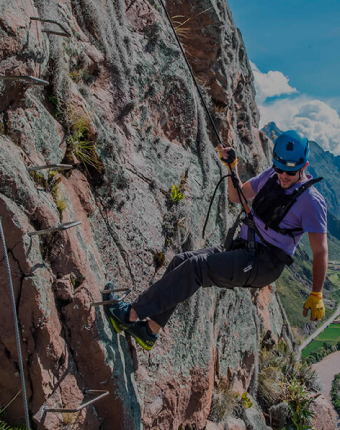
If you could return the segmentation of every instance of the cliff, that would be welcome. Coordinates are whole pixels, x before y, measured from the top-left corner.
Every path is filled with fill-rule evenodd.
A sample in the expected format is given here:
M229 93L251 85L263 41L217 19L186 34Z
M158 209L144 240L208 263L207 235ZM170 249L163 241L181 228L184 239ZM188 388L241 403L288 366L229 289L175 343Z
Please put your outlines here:
M1 75L32 76L50 83L45 87L25 80L0 80L0 117L0 211L10 261L20 328L31 419L38 430L75 429L204 429L210 410L214 391L222 385L256 396L259 345L264 333L270 330L274 340L284 334L289 343L289 332L273 285L255 292L244 289L226 291L215 288L201 291L179 307L151 353L145 353L128 337L113 332L101 307L91 307L91 303L101 300L100 291L108 280L114 280L116 287L132 287L131 300L164 273L163 254L167 264L176 252L220 243L239 209L227 201L228 190L223 186L213 207L205 239L202 238L202 227L214 187L224 170L216 153L216 142L187 68L160 4L154 1L44 0L3 0L0 6ZM181 38L213 117L225 142L236 147L240 160L240 171L244 180L270 164L270 141L258 131L258 114L254 99L253 79L240 33L235 27L227 3L219 0L167 2L170 15L183 23ZM0 318L0 403L6 406L20 390L17 352L7 276L3 275L0 281L2 298ZM88 399L83 393L84 389L109 391L108 396L75 414L44 412L44 408L75 408ZM10 422L23 421L21 393L6 409ZM81 221L76 227L44 235L27 234L73 221ZM72 164L72 171L54 169L29 172L29 168L57 163ZM186 198L177 204L170 199L170 188L179 184ZM55 23L32 20L31 16L60 22L71 37L60 36L45 31L63 31ZM252 408L247 419L266 428L258 409ZM7 273L1 250L1 274Z

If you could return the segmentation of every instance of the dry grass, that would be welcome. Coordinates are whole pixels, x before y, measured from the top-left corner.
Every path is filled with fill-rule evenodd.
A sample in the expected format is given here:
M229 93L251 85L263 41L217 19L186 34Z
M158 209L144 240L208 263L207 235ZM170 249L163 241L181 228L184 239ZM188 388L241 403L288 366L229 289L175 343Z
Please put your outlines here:
M91 138L91 122L90 115L84 112L79 113L74 109L69 109L69 117L71 125L71 135L68 139L69 151L73 153L76 158L86 166L93 166L99 173L102 169L102 163L96 152L95 143Z
M283 386L284 376L280 368L276 367L269 367L263 370L258 376L258 391L260 396L265 399L268 405L277 404L284 396L284 390Z
M212 401L211 407L208 419L216 423L223 422L227 417L232 415L240 406L237 393L230 389L222 382L219 387L214 391Z
M203 27L197 27L195 28L191 26L191 21L195 20L198 17L209 11L209 10L213 8L211 7L189 18L185 18L185 16L181 15L177 15L172 17L171 19L173 23L174 27L179 38L188 38L188 36L194 30L199 30L205 28ZM181 19L181 21L177 20Z

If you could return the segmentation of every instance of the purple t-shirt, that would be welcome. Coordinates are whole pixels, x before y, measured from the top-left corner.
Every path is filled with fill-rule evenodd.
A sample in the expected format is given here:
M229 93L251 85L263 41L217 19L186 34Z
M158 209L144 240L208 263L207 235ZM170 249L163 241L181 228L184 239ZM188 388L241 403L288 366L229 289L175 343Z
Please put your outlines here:
M278 233L271 229L265 230L265 224L254 214L254 220L259 230L266 241L280 248L290 255L294 254L297 245L304 233L304 232L317 233L327 233L327 207L323 196L318 192L316 188L312 186L302 193L278 226L282 228L302 228L302 231L293 233L295 240L289 235L285 235ZM263 187L267 180L276 173L272 167L250 180L251 186L256 193ZM291 194L295 189L300 187L305 182L300 182L285 190L285 194ZM240 233L240 238L247 239L247 233L248 227L243 224ZM311 175L307 175L308 180L313 178ZM261 241L257 235L256 240Z

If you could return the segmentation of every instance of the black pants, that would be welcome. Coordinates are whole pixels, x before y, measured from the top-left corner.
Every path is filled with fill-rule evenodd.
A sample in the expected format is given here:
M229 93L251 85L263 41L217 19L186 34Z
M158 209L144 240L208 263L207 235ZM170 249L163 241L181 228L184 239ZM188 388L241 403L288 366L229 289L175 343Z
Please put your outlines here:
M249 264L248 253L245 240L239 239L234 242L231 250L223 252L222 247L215 247L179 254L174 257L162 278L140 295L132 304L140 320L148 317L162 327L165 326L175 309L177 304L182 302L194 294L201 286L206 287L216 286L224 288L243 287L252 287L261 288L276 280L282 272L285 266L278 258L272 255L267 247L258 244L252 270L245 273L243 269Z

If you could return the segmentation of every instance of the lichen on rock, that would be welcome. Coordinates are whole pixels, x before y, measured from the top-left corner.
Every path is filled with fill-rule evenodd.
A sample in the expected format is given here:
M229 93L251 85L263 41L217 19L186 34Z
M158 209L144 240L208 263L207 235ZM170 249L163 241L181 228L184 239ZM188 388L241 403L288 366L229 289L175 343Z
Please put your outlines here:
M0 136L0 209L11 265L21 333L31 419L38 430L79 429L202 429L206 426L215 389L224 384L238 391L256 395L259 347L263 331L271 330L274 342L281 336L285 321L274 288L269 286L256 293L247 289L223 290L217 288L203 289L179 307L150 354L141 351L130 337L114 333L101 307L91 307L91 303L102 300L100 290L112 279L117 287L132 287L131 300L164 274L165 266L155 264L155 255L162 253L166 265L177 252L222 243L227 229L235 218L236 209L228 203L228 190L224 184L218 192L204 239L201 232L215 185L224 172L215 150L217 142L192 79L161 6L155 1L46 0L6 0L0 7L0 74L28 74L51 82L47 88L34 87L26 83L2 82L0 88L1 125ZM183 40L184 48L224 142L235 146L239 155L242 180L269 166L269 140L258 132L258 114L254 98L253 78L240 32L236 29L227 3L220 0L171 2L167 4L170 15L189 19L189 37ZM0 404L7 405L20 389L13 324L9 301L8 279L3 275L0 284L3 299L0 322ZM87 400L83 389L106 389L110 394L72 417L62 414L44 413L44 407L76 407ZM72 165L72 171L54 171L58 181L53 193L47 170L42 172L40 180L27 172L29 167L66 162ZM43 32L46 24L29 20L31 16L60 21L71 34L70 39ZM81 221L81 226L43 236L27 236L31 232L76 220ZM24 421L20 395L7 408L9 422ZM75 136L83 143L83 151L90 151L98 163L91 164L74 151ZM170 189L182 181L184 198L175 204L169 204ZM261 413L254 409L246 414L249 422L260 423ZM232 425L244 428L240 417L228 421ZM1 273L5 273L4 260L0 255ZM63 199L63 205L58 205L56 196ZM85 128L80 134L80 118Z

